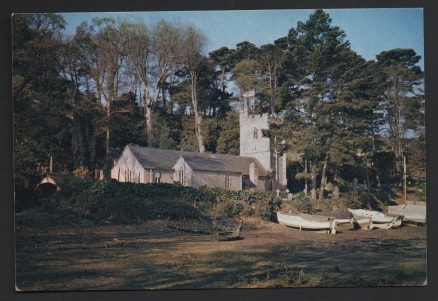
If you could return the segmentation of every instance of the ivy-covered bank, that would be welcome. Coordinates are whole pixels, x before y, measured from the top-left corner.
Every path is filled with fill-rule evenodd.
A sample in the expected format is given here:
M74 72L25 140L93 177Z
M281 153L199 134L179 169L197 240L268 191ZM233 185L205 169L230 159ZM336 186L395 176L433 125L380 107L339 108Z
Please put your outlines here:
M135 223L153 219L199 219L205 216L224 216L228 217L249 216L257 216L270 221L275 220L275 213L281 203L272 193L266 193L247 191L233 192L215 188L203 187L199 189L169 184L146 184L122 183L115 181L102 181L76 180L72 179L71 184L66 183L60 191L54 193L50 196L41 197L40 202L43 211L57 216L64 215L64 218L58 218L59 222L79 222L86 219L96 223Z

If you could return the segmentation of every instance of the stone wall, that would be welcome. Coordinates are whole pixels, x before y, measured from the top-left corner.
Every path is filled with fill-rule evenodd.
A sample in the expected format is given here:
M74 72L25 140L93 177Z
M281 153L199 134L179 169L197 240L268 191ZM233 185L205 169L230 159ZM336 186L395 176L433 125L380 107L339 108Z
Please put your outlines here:
M111 170L111 178L119 181L120 182L144 183L145 179L145 175L143 167L133 155L129 149L130 148L125 148L121 156Z
M216 187L226 189L226 185L225 182L228 174L229 180L229 186L227 189L234 191L242 190L242 175L235 173L216 173L208 171L192 171L191 180L191 187L199 187L203 186Z
M257 115L249 114L246 103L240 110L239 118L240 130L240 156L243 156L256 158L268 172L271 168L271 162L270 139L267 137L263 137L262 130L269 130L268 114Z

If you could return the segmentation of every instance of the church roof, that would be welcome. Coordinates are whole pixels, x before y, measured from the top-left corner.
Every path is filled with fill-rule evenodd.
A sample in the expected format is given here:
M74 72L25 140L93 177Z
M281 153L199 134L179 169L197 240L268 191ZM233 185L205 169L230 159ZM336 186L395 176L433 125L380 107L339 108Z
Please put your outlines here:
M234 155L191 152L175 150L159 149L157 148L145 147L129 144L128 147L132 153L145 169L152 169L173 170L173 167L179 158L182 157L192 170L215 171L230 172L241 173L245 175L249 175L249 167L250 163L254 163L258 169L259 176L266 176L267 174L265 170L256 158L236 156Z

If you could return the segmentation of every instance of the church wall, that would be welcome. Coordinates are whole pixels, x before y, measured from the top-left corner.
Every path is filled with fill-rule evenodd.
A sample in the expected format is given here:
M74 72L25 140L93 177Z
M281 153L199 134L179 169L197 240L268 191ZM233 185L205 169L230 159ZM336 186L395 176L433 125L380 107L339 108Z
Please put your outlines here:
M283 154L283 155L279 157L279 183L278 188L281 190L285 190L287 187L287 177L286 173L287 163L287 158L286 154Z
M271 163L270 140L268 137L263 137L262 129L269 129L268 114L257 115L249 114L245 106L244 108L240 110L239 118L240 130L240 155L250 157L257 158L264 168L267 170L271 170Z
M123 182L144 183L145 179L144 174L144 168L133 155L129 149L130 148L125 148L121 156L111 170L110 174L110 178Z
M166 183L173 184L174 182L174 171L161 171L161 183Z
M192 171L191 181L192 180L191 187L199 187L203 186L216 187L225 189L225 185L226 173L217 173L209 171ZM235 173L228 173L229 177L229 183L230 185L228 189L233 191L237 191L242 190L242 175Z
M179 183L180 181L179 177L180 175L179 171L182 170L183 174L183 183L180 183L181 185L186 186L191 186L192 182L191 180L192 178L192 173L193 171L191 169L184 160L183 158L180 158L176 163L174 166L173 181Z

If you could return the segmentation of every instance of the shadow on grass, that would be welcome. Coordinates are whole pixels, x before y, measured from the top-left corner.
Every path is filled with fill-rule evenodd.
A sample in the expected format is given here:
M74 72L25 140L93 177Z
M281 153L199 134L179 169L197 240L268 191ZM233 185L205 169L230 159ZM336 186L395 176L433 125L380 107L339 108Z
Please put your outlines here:
M272 243L262 243L246 246L241 241L217 242L213 236L195 235L182 236L178 233L169 231L159 238L143 235L139 230L136 236L131 233L125 236L133 239L123 245L115 245L108 250L100 246L111 236L96 234L77 234L17 236L17 286L25 290L95 290L116 289L120 290L220 288L243 287L351 286L420 285L426 280L426 244L425 237L410 239L369 239L342 241L326 239L314 241L304 241Z

